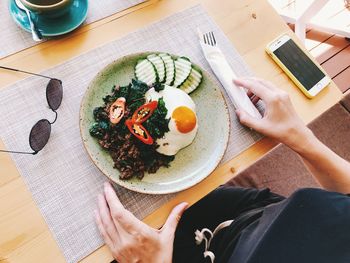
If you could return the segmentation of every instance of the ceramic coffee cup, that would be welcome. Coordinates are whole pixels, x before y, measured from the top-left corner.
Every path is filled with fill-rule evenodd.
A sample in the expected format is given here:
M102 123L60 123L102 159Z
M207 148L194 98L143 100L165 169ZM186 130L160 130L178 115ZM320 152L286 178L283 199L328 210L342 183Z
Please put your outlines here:
M56 18L63 15L67 12L68 12L70 8L73 3L73 0L20 0L27 9L38 15L40 15L51 18Z

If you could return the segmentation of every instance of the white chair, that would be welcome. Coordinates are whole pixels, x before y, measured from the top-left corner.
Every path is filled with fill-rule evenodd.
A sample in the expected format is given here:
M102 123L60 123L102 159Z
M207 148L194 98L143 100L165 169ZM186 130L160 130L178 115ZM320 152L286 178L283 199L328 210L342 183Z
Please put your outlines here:
M350 0L269 0L270 3L287 23L295 24L295 32L303 44L305 43L306 29L307 28L315 29L333 34L341 35L350 39Z

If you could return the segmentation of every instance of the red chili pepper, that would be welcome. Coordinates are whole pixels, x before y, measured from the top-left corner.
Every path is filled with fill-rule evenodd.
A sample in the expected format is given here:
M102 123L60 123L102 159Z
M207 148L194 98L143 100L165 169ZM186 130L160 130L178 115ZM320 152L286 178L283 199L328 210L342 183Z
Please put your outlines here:
M148 132L141 124L136 123L132 122L134 121L129 119L125 121L125 123L129 130L133 135L144 143L150 145L154 144L153 143L153 139Z
M132 121L135 123L139 124L144 122L152 115L154 111L157 107L158 103L157 101L152 101L139 107L134 113L132 117Z
M123 97L119 97L110 107L109 117L111 123L116 124L121 120L124 115L125 111L125 105L126 99Z

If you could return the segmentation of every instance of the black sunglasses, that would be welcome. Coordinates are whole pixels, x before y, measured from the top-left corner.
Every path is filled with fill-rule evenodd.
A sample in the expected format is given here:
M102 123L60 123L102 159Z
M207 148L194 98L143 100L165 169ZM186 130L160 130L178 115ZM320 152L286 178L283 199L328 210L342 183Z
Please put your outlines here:
M34 152L26 152L16 151L0 150L0 152L14 153L23 154L31 154L35 155L41 150L42 150L47 143L50 137L51 131L51 125L56 122L58 115L56 111L61 104L63 96L63 90L62 81L58 79L49 77L44 75L38 74L16 69L0 66L0 69L2 69L20 72L32 75L38 76L49 79L46 89L46 97L49 107L55 114L55 119L51 122L46 119L42 119L35 123L30 132L29 137L29 144L31 148Z

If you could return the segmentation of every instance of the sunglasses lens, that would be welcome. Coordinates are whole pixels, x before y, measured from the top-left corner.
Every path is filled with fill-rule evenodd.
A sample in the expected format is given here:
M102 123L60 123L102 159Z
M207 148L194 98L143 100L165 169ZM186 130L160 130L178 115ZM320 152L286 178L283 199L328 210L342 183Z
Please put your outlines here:
M41 119L43 120L40 120L32 127L29 138L30 147L34 150L32 151L38 152L44 148L44 147L47 143L49 139L51 131L51 125L49 121L45 119Z
M52 110L57 110L62 102L63 92L62 82L60 80L56 79L51 79L48 84L47 86L46 93L47 101L49 105Z

